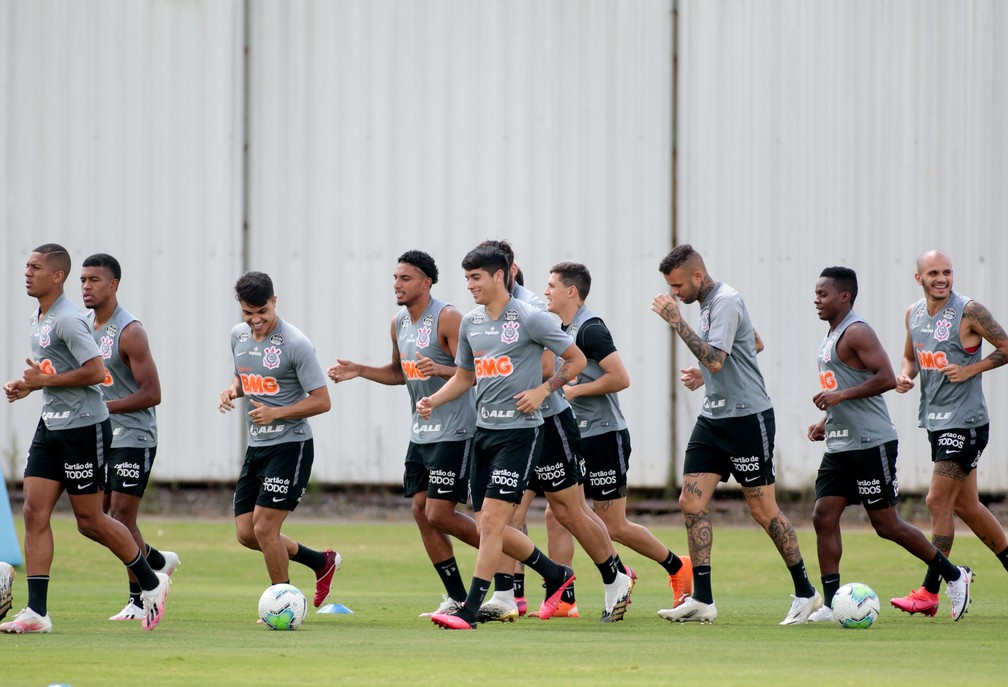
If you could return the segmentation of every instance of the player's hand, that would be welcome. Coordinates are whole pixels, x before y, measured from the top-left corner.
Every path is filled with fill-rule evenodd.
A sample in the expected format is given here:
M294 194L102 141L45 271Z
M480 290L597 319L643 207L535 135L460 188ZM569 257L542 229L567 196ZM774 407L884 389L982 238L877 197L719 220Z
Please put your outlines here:
M424 397L417 402L416 407L417 412L424 420L429 419L434 409L429 397Z
M823 441L825 438L825 417L821 421L809 426L807 435L810 441Z
M44 379L46 374L43 370L42 366L39 362L26 358L25 362L27 366L23 373L23 380L29 390L34 390L41 389L44 385Z
M581 397L583 395L578 387L578 381L577 377L572 378L562 389L564 396L568 401Z
M833 391L822 391L814 396L812 400L815 406L821 410L837 405L845 400L844 399L841 392Z
M544 400L550 395L544 384L539 386L522 392L513 396L516 402L516 409L525 414L534 413L541 405Z
M275 407L271 407L249 398L249 404L254 407L247 414L255 425L268 425L273 423L277 418L277 413L279 409Z
M237 394L232 386L220 392L218 410L222 413L233 410L235 407L232 401L237 398Z
M946 377L950 381L954 383L959 383L964 382L971 378L973 374L969 372L970 367L956 364L947 364L941 371Z
M667 293L660 293L654 297L650 308L669 324L676 324L682 319L678 304L674 297Z
M698 367L693 367L689 368L680 368L681 375L680 380L688 390L695 391L704 385L704 380L701 372Z
M909 376L902 374L896 376L896 389L897 393L905 393L914 388L915 385L913 381Z
M439 366L430 358L418 353L417 355L416 370L425 378L430 378L436 376L439 374L437 370Z
M31 391L25 384L23 380L12 380L4 384L4 390L9 404L28 396Z
M337 359L337 364L330 366L327 371L328 377L335 383L352 379L360 375L360 368L358 364L349 360Z

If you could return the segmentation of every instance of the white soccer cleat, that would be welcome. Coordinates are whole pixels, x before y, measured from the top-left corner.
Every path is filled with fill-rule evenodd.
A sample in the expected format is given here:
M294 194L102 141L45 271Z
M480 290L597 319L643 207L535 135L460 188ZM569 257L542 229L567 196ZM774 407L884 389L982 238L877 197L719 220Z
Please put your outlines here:
M830 607L823 605L809 616L807 620L808 623L835 623L836 621Z
M436 614L451 614L462 608L463 604L458 602L443 594L442 597L443 600L441 604L435 611L422 613L417 617L422 618L430 618Z
M109 621L128 621L141 620L145 617L144 609L136 605L131 599L125 607L118 614L109 617Z
M481 605L477 617L477 622L483 623L491 621L504 622L515 622L519 617L519 611L516 602L510 598L510 603L505 599L495 596Z
M823 607L823 601L821 596L817 590L812 597L799 597L792 595L793 600L789 611L787 615L780 625L790 625L805 624L808 620L810 615Z
M632 586L631 578L627 575L622 573L617 573L617 579L612 583L605 586L605 604L601 619L601 623L614 623L623 619L628 605Z
M155 629L163 617L167 597L171 583L170 578L162 573L156 573L159 583L155 589L148 591L143 591L141 595L144 607L144 616L142 620L142 628L149 631Z
M17 614L12 621L0 624L0 632L11 634L42 633L51 633L53 625L48 615L42 616L31 609L26 607Z
M0 562L0 621L5 617L12 607L13 603L13 586L15 574L14 569L11 565L5 562Z
M181 564L179 556L175 552L167 551L160 551L165 560L165 564L162 568L154 570L154 572L160 572L170 577L172 574Z
M659 610L657 614L661 617L672 622L689 622L712 623L717 617L717 609L713 602L709 604L698 601L691 596L687 596L676 608Z
M971 568L964 566L960 566L959 569L961 574L958 580L946 582L946 593L952 604L951 614L954 621L959 621L967 611L971 602L970 589L973 579L973 574Z

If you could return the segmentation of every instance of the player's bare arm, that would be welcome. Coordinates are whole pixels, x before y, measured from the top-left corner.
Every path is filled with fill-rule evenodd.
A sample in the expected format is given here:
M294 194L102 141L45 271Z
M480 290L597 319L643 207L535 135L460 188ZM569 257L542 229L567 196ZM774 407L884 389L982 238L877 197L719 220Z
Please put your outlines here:
M590 382L571 383L564 386L564 393L568 401L579 397L604 395L621 391L629 387L630 383L629 375L617 350L605 357L599 364L604 373L595 380Z
M475 371L459 367L446 384L433 395L420 399L416 405L417 412L424 419L428 419L435 408L456 399L471 389L475 381Z
M687 389L694 391L700 388L705 384L701 370L697 367L692 367L688 368L680 368L681 375L680 380Z
M144 329L138 321L133 321L119 334L119 349L122 360L129 367L138 386L137 391L120 399L106 401L109 412L115 414L127 413L157 406L161 401L161 391L157 369L150 351L148 338Z
M401 359L396 336L396 319L393 318L390 329L392 346L392 357L390 362L383 366L366 366L347 359L337 359L337 363L327 368L327 376L335 383L360 377L386 385L400 385L405 384L405 377L403 373Z
M757 354L761 353L765 348L764 342L755 329L753 330L754 338L755 350Z
M26 367L23 378L24 384L31 390L36 390L45 387L84 387L100 384L105 378L105 368L99 355L83 363L81 367L62 373L54 373L51 368L46 369L42 363L26 358Z
M26 397L31 393L31 389L26 386L23 379L7 381L4 385L4 389L8 402L11 403Z
M231 386L221 391L219 395L219 401L218 408L219 412L224 413L234 409L233 399L243 396L243 391L240 378L236 375Z
M551 393L564 387L583 370L588 362L583 353L574 343L573 344L560 355L563 361L554 374L543 384L515 395L516 407L519 411L527 414L534 412Z
M896 389L897 393L905 393L914 388L914 384L913 380L917 375L919 371L915 353L910 333L909 322L912 306L907 311L905 317L905 325L907 333L901 364L901 369L896 378Z
M975 301L970 301L964 309L962 327L967 330L960 333L964 346L980 345L983 338L996 349L988 356L972 365L966 366L951 364L941 370L951 382L963 382L978 374L1001 366L1008 362L1008 335L986 307Z
M251 410L247 413L255 425L268 425L278 420L295 420L308 418L330 411L331 403L327 387L320 387L308 392L307 396L293 404L285 406L268 406L260 402L250 399Z
M811 399L816 407L825 410L845 401L879 395L896 388L896 377L881 342L873 329L863 322L858 322L848 327L837 343L837 354L847 366L871 372L872 376L856 386L834 391L821 391Z
M700 364L714 374L720 371L728 354L708 344L699 337L683 319L674 297L666 293L660 293L653 300L651 309L668 322L695 356Z

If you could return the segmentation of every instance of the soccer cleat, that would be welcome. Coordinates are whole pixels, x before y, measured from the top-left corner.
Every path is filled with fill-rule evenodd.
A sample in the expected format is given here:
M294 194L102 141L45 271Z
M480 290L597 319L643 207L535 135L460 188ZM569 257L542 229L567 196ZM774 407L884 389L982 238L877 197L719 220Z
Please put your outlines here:
M324 564L320 570L316 572L316 588L313 602L315 607L319 607L329 594L332 580L334 574L340 567L342 562L342 558L340 554L330 549L326 549L323 553L325 560Z
M563 570L564 576L562 583L555 589L551 592L547 585L547 596L539 610L539 619L546 620L555 615L559 606L563 592L574 582L576 578L572 569L566 566L561 566Z
M418 616L420 618L429 618L436 614L449 614L458 610L462 607L461 603L457 602L446 595L442 595L443 601L439 607L435 611L423 613Z
M31 609L27 607L18 612L12 621L0 624L0 632L11 634L42 633L51 633L53 625L48 615L41 616Z
M519 610L516 603L512 600L507 600L500 598L492 598L482 604L477 615L477 622L482 623L493 621L504 622L515 622L519 617Z
M946 593L952 604L952 608L951 615L954 621L959 621L967 611L971 601L970 594L970 587L973 580L973 574L971 568L964 566L959 566L960 576L958 580L950 581L946 581Z
M791 595L791 609L780 623L782 625L803 625L808 622L808 618L822 607L822 597L817 590L812 596L799 596Z
M11 565L5 562L0 562L0 621L5 617L12 607L13 603L13 586L15 574L14 569Z
M617 572L617 579L611 584L605 586L605 604L601 619L601 623L614 623L623 619L628 605L632 587L629 575Z
M572 604L565 601L561 601L554 612L550 617L555 618L579 618L579 610L576 602ZM529 617L538 618L540 617L541 608L529 614Z
M527 602L525 597L515 597L515 601L518 608L519 613L519 617L525 616L527 613Z
M935 616L938 610L939 604L938 594L928 592L923 586L912 591L905 597L890 599L891 605L900 610L910 614L921 613L926 616L931 617Z
M144 608L144 616L142 620L142 629L149 631L155 629L162 619L164 614L166 601L171 583L170 578L162 573L155 573L159 583L155 589L142 591L141 596Z
M684 598L692 594L692 568L690 556L680 557L683 566L675 574L669 575L669 587L671 588L673 596L673 608L681 604Z
M455 630L476 630L476 624L467 622L466 620L455 614L434 614L431 618L434 624L444 629Z
M165 564L162 568L154 570L155 572L159 572L169 576L180 566L180 558L175 552L167 551L160 551L165 560Z
M813 612L808 618L807 623L832 623L836 622L830 606L824 605Z
M109 617L109 621L130 621L143 619L144 615L144 609L136 605L131 599L125 607L117 614Z
M713 602L709 604L698 601L691 596L686 596L679 605L671 609L658 610L657 615L671 622L691 622L712 623L717 617L717 609Z

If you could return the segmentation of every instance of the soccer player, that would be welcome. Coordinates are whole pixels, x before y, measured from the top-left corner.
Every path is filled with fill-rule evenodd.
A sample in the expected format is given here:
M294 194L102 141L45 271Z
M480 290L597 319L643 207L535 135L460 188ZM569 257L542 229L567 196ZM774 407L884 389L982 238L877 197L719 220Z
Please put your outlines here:
M953 290L953 269L949 255L932 249L917 258L915 280L922 286L923 298L909 307L906 314L907 335L900 372L896 379L896 392L905 393L914 387L913 379L919 374L921 381L920 426L927 429L934 468L926 502L931 515L932 543L947 557L951 551L955 533L954 516L958 516L996 556L1008 571L1008 539L998 520L979 500L976 468L989 436L989 421L980 374L1008 363L1008 335L985 306ZM937 613L940 578L929 568L922 586L904 597L890 600L893 606L911 614L919 612L931 617ZM983 339L996 349L984 358L981 352Z
M234 399L244 396L248 402L245 420L248 432L248 445L243 466L235 488L234 509L238 541L245 547L262 552L271 584L288 583L290 559L309 568L316 574L314 606L319 607L328 595L332 579L342 560L339 554L330 549L320 552L304 546L281 533L282 524L304 496L314 459L312 432L306 418L327 412L331 406L325 376L311 341L291 324L281 319L276 311L276 296L271 278L266 273L250 271L238 279L234 289L244 321L232 328L230 340L234 361L234 377L232 385L220 392L218 409L222 414L234 409Z
M627 607L633 579L620 561L604 524L585 502L580 483L583 478L579 435L571 406L559 390L550 394L540 407L543 418L543 446L538 463L534 465L524 497L517 507L510 524L527 533L527 513L537 493L547 498L546 518L549 556L560 563L571 567L576 537L597 566L612 557L616 564L618 585L608 589L617 596L604 602L604 608L616 608L606 616L607 623L621 620ZM527 611L524 588L524 565L504 556L494 576L494 594L480 609L480 620L511 621ZM524 287L524 279L509 241L486 240L480 246L500 249L508 259L507 288L513 297L543 311L547 311L546 303L538 294ZM575 618L580 616L572 582L564 591L557 609L550 617ZM544 349L542 360L543 381L550 379L555 372L555 355ZM601 568L604 585L610 576L606 568ZM534 611L531 615L539 618L539 611Z
M27 604L11 621L0 624L0 633L50 633L53 627L47 605L49 576L54 553L51 515L59 497L66 490L80 533L106 547L122 561L140 586L144 616L141 623L143 630L153 630L162 619L170 584L169 576L153 571L128 529L103 511L101 490L105 458L110 448L112 428L98 385L106 378L102 360L83 312L64 295L64 286L72 264L67 250L58 244L44 244L33 250L28 259L25 274L27 294L38 300L38 309L30 319L30 338L33 353L21 378L3 385L9 403L14 402L41 388L43 400L41 418L28 452L24 476L25 555L28 591Z
M686 243L674 248L658 266L673 294L661 293L652 300L651 309L669 323L700 363L700 367L682 368L681 382L692 391L706 385L705 400L686 449L682 490L678 501L684 515L693 572L693 592L680 606L657 613L666 620L710 622L717 618L711 583L711 555L713 535L708 506L718 484L733 475L741 488L751 515L767 532L788 568L794 584L793 602L781 625L803 624L822 604L822 598L808 580L794 528L779 507L775 498L773 448L775 429L773 408L756 360L757 340L745 303L734 287L711 279L701 255ZM683 319L676 299L686 304L700 302L699 333L695 332Z
M394 274L394 292L399 309L391 320L392 360L382 367L367 366L342 359L328 369L328 376L336 383L359 377L388 385L405 384L411 400L412 420L411 436L405 459L404 495L412 500L412 513L426 551L445 588L444 600L438 610L420 615L425 617L457 610L465 599L467 592L456 561L450 535L478 549L479 536L474 519L456 511L457 505L467 500L473 434L476 426L474 395L470 392L441 407L426 421L415 410L416 402L441 388L454 373L461 313L453 306L433 297L429 291L440 275L434 259L424 251L412 250L400 255Z
M861 502L873 527L881 538L893 541L924 562L935 575L948 580L947 591L953 605L953 620L959 620L969 605L970 568L955 566L915 527L902 520L896 509L898 502L896 468L898 437L881 394L896 387L896 378L888 358L873 329L852 310L858 291L856 273L847 267L829 267L823 270L816 284L814 302L820 319L828 322L830 328L817 353L820 390L812 399L816 407L825 411L825 417L808 428L808 439L827 443L816 481L816 498L813 517L825 604L807 619L811 622L833 621L831 603L840 583L839 567L842 551L840 517L849 504Z
M584 356L549 315L513 298L507 288L510 264L505 254L493 246L479 246L468 253L462 263L469 290L477 306L463 317L459 333L455 374L438 392L417 402L417 411L425 420L438 407L463 395L476 383L477 430L475 436L470 491L480 536L474 576L463 607L449 614L434 614L432 622L448 629L474 629L479 610L503 552L543 575L548 596L540 610L543 620L554 614L564 588L574 579L573 571L550 560L520 531L508 525L527 485L528 478L542 448L542 418L539 407L549 394L560 388L583 369ZM544 346L565 359L558 372L547 383L542 383L541 359Z
M561 318L564 331L575 338L575 343L587 358L587 364L575 382L564 387L564 394L572 406L581 437L580 444L585 464L588 496L594 500L595 508L612 539L657 562L667 573L675 607L692 591L692 570L689 557L680 558L654 536L647 528L628 519L626 513L627 476L631 449L629 432L616 394L629 386L629 375L615 346L610 331L600 316L587 308L585 302L591 287L591 274L583 263L563 262L552 267L545 293L549 310Z
M101 388L112 426L112 441L105 465L103 509L127 527L153 570L170 576L180 562L177 554L169 551L161 552L145 542L137 524L137 515L151 472L157 445L157 427L154 407L161 402L159 378L144 328L136 318L117 303L117 291L121 276L121 265L112 255L98 253L85 259L80 279L83 303L88 310L92 333L101 355L106 372ZM143 612L140 587L132 573L129 577L129 599L122 611L110 617L113 621L142 619Z

